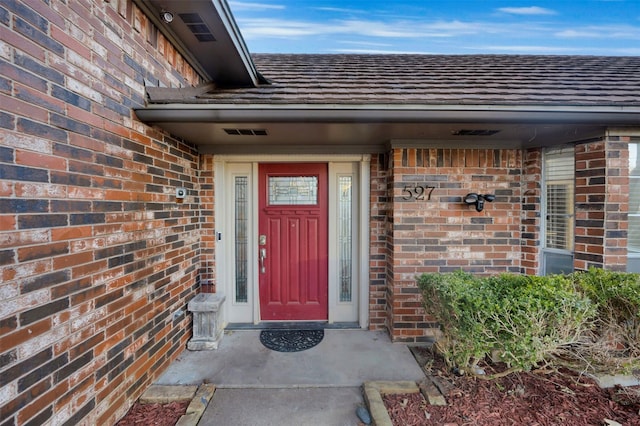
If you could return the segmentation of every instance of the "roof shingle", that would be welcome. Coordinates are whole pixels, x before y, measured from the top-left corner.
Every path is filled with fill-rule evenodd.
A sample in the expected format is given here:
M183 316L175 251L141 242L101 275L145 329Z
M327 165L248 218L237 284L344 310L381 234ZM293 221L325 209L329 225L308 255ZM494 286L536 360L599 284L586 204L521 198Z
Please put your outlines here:
M257 70L273 84L253 88L213 90L183 102L226 104L336 104L377 105L390 104L403 105L533 105L602 106L640 106L640 57L549 56L511 55L328 55L306 54L258 54L253 56Z

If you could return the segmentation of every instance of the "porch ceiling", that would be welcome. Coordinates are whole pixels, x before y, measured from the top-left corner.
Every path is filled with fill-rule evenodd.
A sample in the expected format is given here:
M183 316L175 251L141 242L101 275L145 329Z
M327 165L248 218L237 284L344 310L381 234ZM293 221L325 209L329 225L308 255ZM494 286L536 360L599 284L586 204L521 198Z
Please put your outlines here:
M274 108L266 105L247 107L213 105L159 104L136 110L138 117L145 122L157 125L174 135L198 146L201 153L368 153L383 152L394 144L421 147L453 147L514 148L555 145L602 136L607 127L640 127L640 110L601 109L521 108L490 106L479 108L419 108L384 106L377 108L372 106L347 108L343 105L318 107L292 106L285 108Z

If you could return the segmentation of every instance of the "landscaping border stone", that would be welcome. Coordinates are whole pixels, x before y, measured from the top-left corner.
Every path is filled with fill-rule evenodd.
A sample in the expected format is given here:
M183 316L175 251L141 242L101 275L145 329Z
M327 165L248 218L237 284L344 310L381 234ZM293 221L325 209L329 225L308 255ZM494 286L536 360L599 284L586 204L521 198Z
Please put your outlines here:
M421 392L416 382L408 381L372 381L370 382L365 382L363 386L365 399L374 425L379 426L393 426L390 417L382 399L382 395L389 394L414 393Z
M198 386L194 385L179 385L175 386L167 385L151 385L143 394L139 400L142 404L153 403L167 403L177 401L182 401L191 400L184 415L177 421L176 426L196 426L212 398L216 389L215 385L206 383Z

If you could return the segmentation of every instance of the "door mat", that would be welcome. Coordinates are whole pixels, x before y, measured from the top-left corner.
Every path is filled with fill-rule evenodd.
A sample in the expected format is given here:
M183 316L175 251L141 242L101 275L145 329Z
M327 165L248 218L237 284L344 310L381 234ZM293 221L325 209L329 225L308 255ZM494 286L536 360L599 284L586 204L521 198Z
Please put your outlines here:
M266 347L272 350L282 352L297 352L312 348L321 342L324 336L324 330L292 330L271 329L260 332L260 342Z

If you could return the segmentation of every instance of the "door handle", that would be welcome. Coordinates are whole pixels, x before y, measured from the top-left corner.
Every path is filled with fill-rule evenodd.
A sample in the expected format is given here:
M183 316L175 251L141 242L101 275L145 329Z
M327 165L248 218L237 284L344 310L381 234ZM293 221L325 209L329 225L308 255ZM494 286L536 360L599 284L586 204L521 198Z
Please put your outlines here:
M264 261L267 256L266 253L266 248L261 248L259 251L260 265L260 269L261 273L265 273L266 271Z

